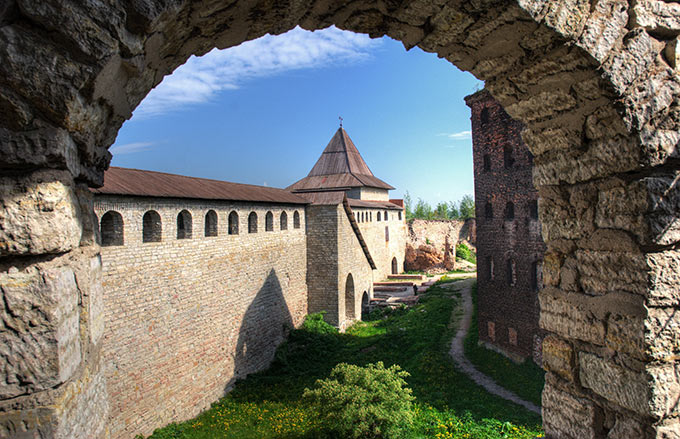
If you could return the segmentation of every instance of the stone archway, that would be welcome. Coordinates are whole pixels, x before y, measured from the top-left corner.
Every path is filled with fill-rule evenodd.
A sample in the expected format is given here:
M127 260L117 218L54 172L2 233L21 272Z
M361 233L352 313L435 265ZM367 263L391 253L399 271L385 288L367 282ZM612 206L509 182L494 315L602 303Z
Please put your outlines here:
M0 289L7 303L20 307L10 312L13 330L2 329L8 351L0 360L7 379L0 386L0 436L38 433L44 437L103 437L108 407L99 351L102 331L101 266L87 185L98 186L111 157L107 150L119 128L150 89L193 54L203 54L214 47L226 48L268 33L280 34L298 25L310 30L333 26L378 37L385 35L434 53L483 80L510 115L526 124L525 140L535 157L534 182L540 193L540 216L548 249L544 264L544 287L540 294L542 327L550 333L542 349L548 373L542 414L548 437L660 437L678 433L677 329L678 283L678 229L677 151L680 84L675 69L678 25L675 4L652 0L629 2L620 0L414 1L282 2L190 0L149 0L95 3L55 0L11 0L0 6L0 189L3 201L0 205Z
M399 273L398 264L396 257L393 257L391 263L391 274L397 274Z

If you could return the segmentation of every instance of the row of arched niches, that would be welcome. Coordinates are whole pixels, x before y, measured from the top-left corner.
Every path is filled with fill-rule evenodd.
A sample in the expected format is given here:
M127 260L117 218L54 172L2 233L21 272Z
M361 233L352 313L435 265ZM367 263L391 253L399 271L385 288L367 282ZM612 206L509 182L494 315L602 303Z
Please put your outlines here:
M102 246L120 246L125 244L123 215L114 210L109 210L101 216L99 223L101 243ZM161 216L156 210L148 210L142 217L142 243L161 242L162 238L162 223ZM176 220L177 230L177 239L193 239L193 221L192 214L186 209L178 213ZM208 237L218 236L218 214L213 210L209 210L205 215L203 236ZM227 234L232 235L239 235L239 215L235 210L228 214L228 223ZM248 233L258 233L259 225L259 219L257 213L253 211L248 216ZM269 210L265 215L265 232L274 231L274 214ZM279 217L279 227L281 231L288 230L288 213L284 210ZM300 229L300 213L296 210L293 214L293 229Z

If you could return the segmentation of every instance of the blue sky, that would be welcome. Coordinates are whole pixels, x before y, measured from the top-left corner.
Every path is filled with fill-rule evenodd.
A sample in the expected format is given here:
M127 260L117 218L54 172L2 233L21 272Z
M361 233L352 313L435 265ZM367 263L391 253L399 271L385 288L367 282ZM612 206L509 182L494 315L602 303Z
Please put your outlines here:
M297 29L278 37L267 36L224 51L215 50L200 58L193 57L153 90L135 111L133 118L125 123L112 147L113 165L284 188L307 174L338 127L338 116L343 116L345 128L374 174L397 188L391 198L402 198L407 189L414 200L421 198L434 205L441 201L458 200L465 194L473 195L473 178L469 110L462 98L483 86L481 82L447 62L417 48L407 52L400 43L387 38L371 40L367 36L331 29L313 32Z

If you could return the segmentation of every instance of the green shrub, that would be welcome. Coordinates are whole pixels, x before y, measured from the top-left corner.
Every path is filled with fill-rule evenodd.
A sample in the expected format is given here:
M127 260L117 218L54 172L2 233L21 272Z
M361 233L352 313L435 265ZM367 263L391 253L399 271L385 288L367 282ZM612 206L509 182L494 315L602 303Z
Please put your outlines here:
M302 329L313 333L320 334L334 334L338 333L338 329L327 323L324 319L325 311L321 311L316 313L308 314L303 322Z
M476 255L467 245L463 243L456 244L456 257L476 264Z
M414 399L411 389L407 388L404 378L410 375L396 364L386 369L381 361L364 367L342 363L334 367L328 379L316 381L314 390L306 389L302 397L316 407L323 424L335 437L350 438L400 438L413 422L412 403Z

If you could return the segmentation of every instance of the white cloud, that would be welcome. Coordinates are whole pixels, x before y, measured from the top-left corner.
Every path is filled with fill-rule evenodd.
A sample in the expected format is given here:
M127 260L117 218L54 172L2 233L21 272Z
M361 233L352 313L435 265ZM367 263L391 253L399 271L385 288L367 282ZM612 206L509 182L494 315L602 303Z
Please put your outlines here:
M467 130L466 131L462 131L454 133L441 133L437 135L441 136L445 136L450 139L457 140L467 140L471 139L471 131Z
M153 116L177 109L187 105L210 102L220 91L239 88L249 79L273 75L290 70L321 67L361 61L369 58L372 49L381 44L381 40L371 40L368 36L340 30L332 27L324 30L311 32L296 28L280 36L267 36L224 50L215 49L200 58L193 56L151 92L135 111L136 116Z
M153 142L136 142L125 144L112 146L109 150L113 155L131 154L148 150L156 143Z

